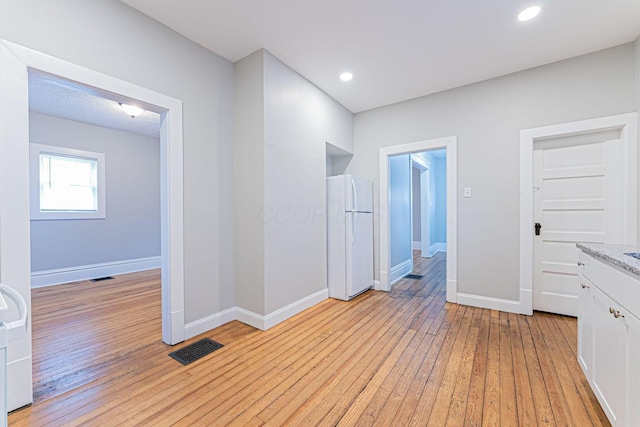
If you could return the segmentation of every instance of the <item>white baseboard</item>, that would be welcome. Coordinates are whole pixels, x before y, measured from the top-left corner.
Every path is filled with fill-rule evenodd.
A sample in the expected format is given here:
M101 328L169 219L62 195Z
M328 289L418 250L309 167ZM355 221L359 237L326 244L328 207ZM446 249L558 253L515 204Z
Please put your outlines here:
M7 392L7 410L10 411L23 407L33 402L33 394L32 383L28 381L21 381L11 380L12 377L23 379L26 378L32 378L32 357L30 356L7 363L6 370L8 380L7 383L8 387Z
M236 319L251 326L262 330L266 330L315 305L327 299L328 299L328 289L324 289L288 305L265 316L257 314L236 306Z
M161 257L150 257L112 262L49 270L39 271L31 273L31 287L36 288L91 279L96 278L136 272L159 268L161 267Z
M270 328L319 303L327 299L328 299L328 289L324 289L315 293L314 293L274 312L269 314L265 318L265 330Z
M413 259L409 259L395 266L390 269L389 279L389 283L392 285L399 280L411 272L413 268Z
M215 314L195 321L185 325L184 331L185 339L188 339L237 319L236 313L237 307L234 307Z
M430 254L433 255L438 252L447 252L447 244L445 243L439 242L441 243L436 243L430 246Z
M412 244L412 249L415 250L421 250L421 242L419 241L413 241Z
M458 293L456 298L458 304L484 308L520 314L521 312L520 305L520 301L507 300L490 297L467 294Z
M260 315L245 309L239 307L235 307L235 311L236 319L237 320L248 325L261 330L265 330L265 316Z
M240 307L234 307L185 325L185 339L188 339L222 325L231 321L236 320L261 330L266 330L323 301L328 299L328 289L324 289L319 291L265 316L260 315Z

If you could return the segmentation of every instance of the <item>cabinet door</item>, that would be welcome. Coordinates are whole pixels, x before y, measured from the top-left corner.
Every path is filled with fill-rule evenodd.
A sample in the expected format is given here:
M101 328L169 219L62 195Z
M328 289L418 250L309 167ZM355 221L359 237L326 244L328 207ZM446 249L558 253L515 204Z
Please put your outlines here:
M591 382L591 378L593 343L593 308L591 288L593 285L583 276L579 274L578 279L579 286L578 291L579 300L578 321L578 361L587 379Z
M624 317L615 318L611 311L620 310L620 306L596 287L593 286L589 289L593 296L593 348L592 381L593 389L609 420L613 426L625 426L625 422L626 354L626 326Z
M627 326L627 388L626 392L627 400L626 404L627 408L627 426L640 426L640 330L640 320L629 314L625 314L625 318Z

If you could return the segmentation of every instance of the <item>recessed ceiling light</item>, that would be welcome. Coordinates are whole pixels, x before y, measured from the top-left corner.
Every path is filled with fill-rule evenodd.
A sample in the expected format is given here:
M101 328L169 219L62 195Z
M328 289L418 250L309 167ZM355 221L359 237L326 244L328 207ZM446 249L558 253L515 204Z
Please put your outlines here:
M141 114L144 110L141 108L136 106L119 103L120 107L129 115L133 118L134 118Z
M353 74L349 72L342 72L344 73L340 74L340 79L345 82L352 80L353 76Z
M534 18L540 13L541 9L539 6L533 6L523 10L518 16L518 20L521 21L527 21Z

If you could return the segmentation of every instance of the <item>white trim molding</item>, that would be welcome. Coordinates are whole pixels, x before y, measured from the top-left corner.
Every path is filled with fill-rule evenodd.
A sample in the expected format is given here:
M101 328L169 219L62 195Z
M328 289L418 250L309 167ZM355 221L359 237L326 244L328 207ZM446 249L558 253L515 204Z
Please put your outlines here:
M396 282L401 279L408 274L413 270L413 259L411 258L391 268L389 278L391 286Z
M443 138L404 144L380 148L379 155L379 176L380 198L379 210L380 226L379 252L380 256L380 282L378 290L391 291L392 280L390 276L389 235L388 207L389 201L389 157L395 155L416 153L443 148L447 150L446 159L447 227L447 244L448 251L446 263L446 271L447 281L446 298L448 302L456 302L457 286L457 161L457 136L452 136Z
M189 339L232 321L238 318L236 314L238 307L233 307L223 311L189 323L185 325L185 339Z
M473 295L469 294L457 293L457 303L459 304L495 310L520 314L521 312L521 302L484 296Z
M635 245L637 241L637 148L638 141L637 112L535 128L520 131L520 294L521 314L533 315L533 242L534 207L533 196L533 154L536 143L554 138L576 136L597 132L611 130L620 130L620 142L623 146L626 162L623 166L624 186L621 190L622 202L627 205L622 208L626 214L624 222L627 230L625 234L627 241L617 243Z
M29 188L15 183L28 180L28 74L53 75L91 88L98 94L117 102L130 102L134 100L144 109L158 113L161 117L160 146L160 159L162 290L162 338L165 343L174 344L184 340L184 300L183 159L182 101L174 98L76 64L71 63L4 40L0 40L0 87L12 87L11 91L4 90L0 103L5 131L0 133L0 145L4 159L2 180L10 179L11 186L18 189ZM0 204L20 213L29 208L28 195L2 193ZM2 241L13 248L11 252L30 256L28 232L21 235L19 243L4 232ZM18 221L24 221L15 214L9 217L2 216L4 227L19 228ZM25 262L9 262L0 255L3 277L9 265L24 269ZM27 283L17 283L18 288L30 288L30 272L28 268L25 272ZM1 279L8 284L17 282ZM24 219L28 227L28 213ZM25 146L18 149L17 142Z
M30 312L31 308L30 294L31 286L30 253L29 142L28 75L40 73L59 77L91 88L101 95L118 102L137 101L144 109L161 114L160 148L161 236L162 277L162 341L173 345L184 340L184 300L183 155L182 102L174 98L93 70L4 40L0 40L0 138L0 247L0 282L9 284L25 298ZM12 410L32 402L32 377L30 368L10 371L7 378L8 394L8 409ZM9 344L9 363L32 357L31 329L27 328L26 336Z
M292 303L265 316L257 314L239 307L235 307L236 319L246 324L262 330L266 330L325 300L328 299L328 289L324 289Z
M31 272L31 288L37 288L68 283L115 275L124 274L161 268L161 256L119 261L64 268Z

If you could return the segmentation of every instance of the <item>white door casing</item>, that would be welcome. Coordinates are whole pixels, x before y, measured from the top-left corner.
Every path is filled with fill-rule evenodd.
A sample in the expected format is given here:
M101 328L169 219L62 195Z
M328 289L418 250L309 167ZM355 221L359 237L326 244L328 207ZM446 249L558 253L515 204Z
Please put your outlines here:
M534 222L541 225L540 235L534 236L533 309L571 316L578 316L578 250L575 243L617 243L621 241L620 187L622 178L619 172L623 160L620 139L620 128L608 131L589 133L578 136L544 140L534 144Z
M380 228L379 241L380 283L377 290L390 291L391 287L389 280L389 222L388 218L389 206L389 157L395 155L417 153L419 152L444 148L447 150L446 164L447 220L447 226L446 297L448 302L456 302L457 296L457 136L404 144L380 148L379 155L379 175L380 197L378 213Z
M162 269L162 340L170 344L175 344L184 340L183 206L183 164L182 103L178 100L141 87L0 39L0 161L0 281L15 288L25 299L31 312L30 241L29 163L28 159L29 145L28 72L40 72L67 79L109 94L111 99L122 102L137 100L147 109L161 114L160 150L161 170L161 247ZM26 338L10 343L8 351L8 409L12 410L32 402L31 341L31 330L29 326Z
M520 164L521 168L520 187L520 313L532 315L534 307L576 316L578 310L577 293L577 258L576 241L636 244L637 113L620 115L525 130L521 131ZM542 224L541 236L534 236L534 225L537 221ZM546 157L548 168L536 172L535 163L544 163ZM545 270L544 274L536 266L542 264Z

